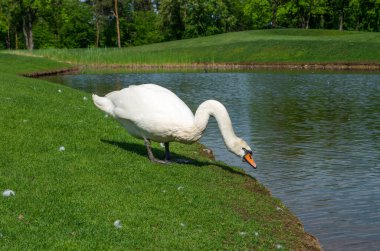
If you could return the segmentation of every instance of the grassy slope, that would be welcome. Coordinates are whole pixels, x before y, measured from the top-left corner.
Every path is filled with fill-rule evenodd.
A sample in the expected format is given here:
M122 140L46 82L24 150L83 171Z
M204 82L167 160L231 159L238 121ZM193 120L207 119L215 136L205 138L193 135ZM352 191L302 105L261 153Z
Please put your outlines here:
M280 29L278 30L261 30L230 33L207 37L142 46L132 48L114 49L89 49L57 50L51 49L34 51L34 54L77 64L177 64L200 63L278 63L380 63L380 33L356 32L343 32L331 30L310 30L288 29Z
M112 118L107 118L93 106L88 94L37 79L28 79L15 74L39 70L43 71L66 66L44 59L0 54L0 190L13 189L16 193L15 197L0 197L0 249L30 250L53 249L142 249L146 250L161 249L196 249L200 250L217 249L246 249L269 250L280 244L287 250L309 249L310 239L294 216L276 199L270 196L261 185L238 170L204 158L198 154L200 145L185 146L175 143L173 149L175 154L193 160L191 164L174 164L166 166L150 163L146 157L145 149L141 141L131 138ZM118 218L124 226L116 230L112 223ZM155 154L163 156L163 150L155 144ZM58 151L60 146L65 146L65 151Z

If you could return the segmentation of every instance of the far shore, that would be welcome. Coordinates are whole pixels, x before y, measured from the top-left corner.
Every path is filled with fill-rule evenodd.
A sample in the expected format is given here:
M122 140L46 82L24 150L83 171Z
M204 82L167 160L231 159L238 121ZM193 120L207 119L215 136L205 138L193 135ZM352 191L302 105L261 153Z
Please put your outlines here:
M190 64L90 64L70 67L56 70L46 71L39 71L31 73L22 74L28 77L37 77L60 74L77 73L84 69L122 70L122 69L138 71L140 70L144 71L159 70L175 70L184 71L188 70L205 71L238 71L261 70L306 70L304 71L315 70L342 71L361 71L376 72L380 71L380 64L376 63L194 63Z

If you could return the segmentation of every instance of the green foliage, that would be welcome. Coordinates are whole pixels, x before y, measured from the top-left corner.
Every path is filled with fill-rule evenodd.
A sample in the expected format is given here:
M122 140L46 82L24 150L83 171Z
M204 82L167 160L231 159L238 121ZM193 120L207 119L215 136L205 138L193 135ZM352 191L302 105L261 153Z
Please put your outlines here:
M244 26L245 25L237 20L244 20L235 15L243 13L237 10L238 5L236 1L213 0L209 1L197 0L163 0L160 4L159 14L160 16L161 25L164 35L167 40L205 36L233 31L237 29L239 25Z
M4 43L0 43L0 48L3 47L9 49L11 49L11 44L12 40L11 35L11 31L14 30L13 26L15 22L15 16L17 16L17 5L15 1L11 0L0 0L0 41L4 41Z
M252 21L252 28L255 29L259 29L264 27L269 23L271 22L272 13L271 12L270 5L267 1L257 0L247 0L246 3L244 7L244 14L250 17Z
M91 7L87 4L74 0L71 2L67 2L66 9L67 12L63 27L61 29L61 39L62 47L71 48L82 48L87 47L94 44L95 38L95 32L93 28L92 13Z
M380 0L243 0L148 0L118 0L118 8L121 38L121 44L126 47L179 39L206 36L234 31L269 28L304 28L335 29L378 32L380 28ZM4 48L32 48L34 43L35 48L75 48L98 47L117 47L117 36L113 0L0 0L0 46Z
M42 48L40 49L47 48L52 48L56 47L57 43L56 38L54 35L54 33L50 32L50 28L48 23L44 20L41 20L35 25L34 30L34 34L35 44L36 48Z
M280 7L278 14L279 22L281 26L288 26L306 28L306 29L311 27L318 28L324 28L322 21L328 9L326 0L300 0L298 1L289 1Z
M127 35L129 35L130 39L128 39L126 45L133 45L135 46L160 42L164 39L159 29L157 21L157 15L152 11L148 12L140 11L136 11L132 13L133 17L133 21L129 23L129 27Z
M165 39L167 40L182 39L185 29L184 14L185 16L185 6L182 0L161 0L159 10L160 16L160 20L161 28L163 32Z
M8 31L10 24L9 25L10 21L11 18L9 14L10 10L10 5L8 0L0 0L0 31L3 32L3 33Z
M222 0L200 1L202 0L192 0L187 2L187 10L185 18L185 26L184 37L189 38L201 36L206 36L215 34L222 33L233 30L232 28L236 26L237 18L231 14L224 2Z

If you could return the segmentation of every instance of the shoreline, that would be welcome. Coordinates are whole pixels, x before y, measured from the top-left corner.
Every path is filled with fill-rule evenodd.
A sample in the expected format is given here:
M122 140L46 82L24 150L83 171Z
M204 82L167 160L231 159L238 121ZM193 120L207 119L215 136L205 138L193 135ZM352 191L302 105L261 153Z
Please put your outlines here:
M68 68L64 68L55 70L44 71L40 71L28 73L25 73L21 74L22 76L27 77L36 78L44 76L57 75L61 74L76 73L80 72L81 68L77 67L72 67Z
M223 71L238 71L271 70L291 70L310 71L314 70L329 71L334 71L338 72L345 71L349 71L356 72L354 71L375 72L380 72L380 63L300 63L201 63L179 64L91 64L77 65L70 62L65 62L72 64L74 67L48 71L40 71L22 74L24 77L37 77L62 74L78 73L84 69L90 69L116 70L143 71L166 70L171 71L175 70L182 71L190 70L191 71L216 71L214 72Z
M141 70L166 70L164 69L173 70L213 70L217 71L230 70L270 70L328 70L343 71L347 70L358 71L380 71L380 63L190 63L188 64L114 64L92 64L84 65L84 67L99 69L118 69Z

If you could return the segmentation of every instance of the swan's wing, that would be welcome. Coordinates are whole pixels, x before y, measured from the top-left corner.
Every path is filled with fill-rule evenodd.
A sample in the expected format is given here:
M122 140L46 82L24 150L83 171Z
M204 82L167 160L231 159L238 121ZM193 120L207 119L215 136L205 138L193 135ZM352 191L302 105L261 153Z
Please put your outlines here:
M114 103L116 107L114 111L117 117L129 120L140 125L142 127L148 126L151 127L155 125L164 128L187 127L193 125L194 118L193 114L186 104L173 93L167 89L153 84L143 84L145 85L131 86L120 91L110 93L106 96Z

